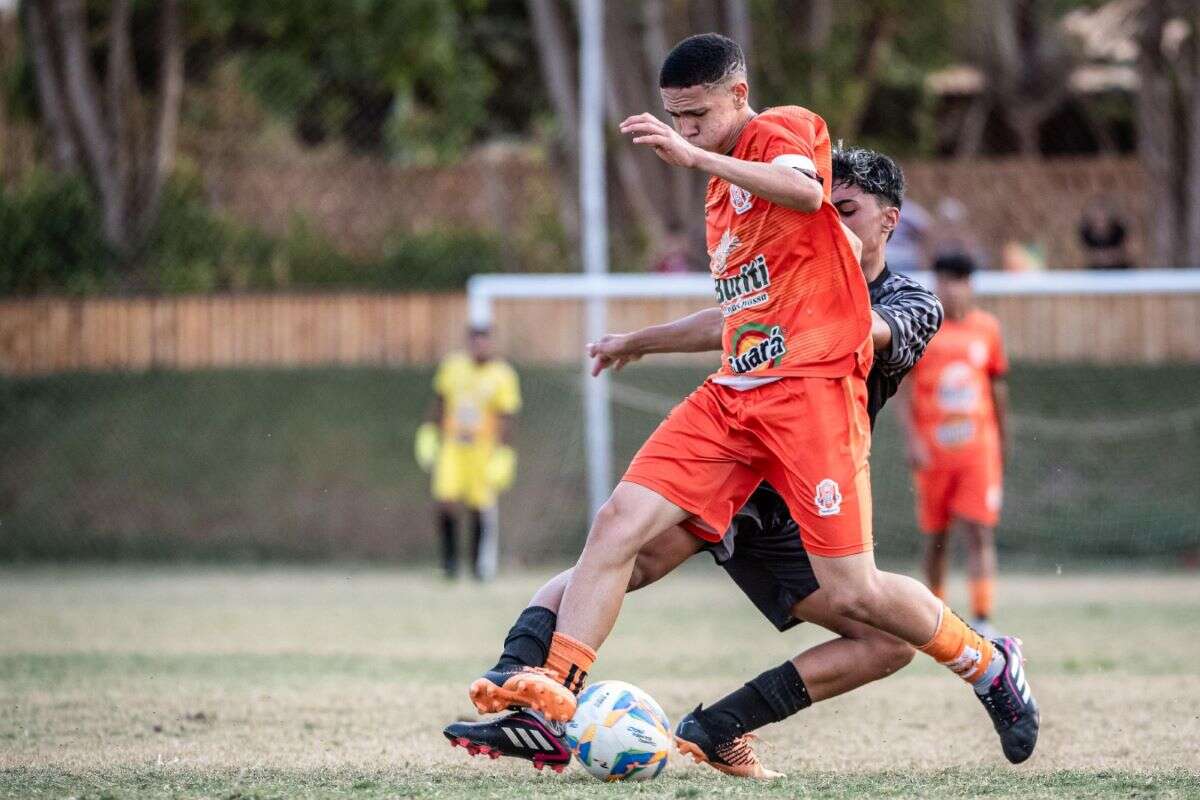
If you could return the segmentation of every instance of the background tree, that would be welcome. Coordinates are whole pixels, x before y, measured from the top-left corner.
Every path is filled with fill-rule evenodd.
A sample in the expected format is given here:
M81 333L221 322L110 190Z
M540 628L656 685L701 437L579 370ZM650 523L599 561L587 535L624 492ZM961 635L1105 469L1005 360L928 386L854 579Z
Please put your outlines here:
M1144 0L1138 18L1138 154L1146 174L1146 193L1149 265L1161 267L1200 263L1200 89L1200 12L1194 3L1183 0Z
M182 11L179 0L162 0L153 10L157 25L157 60L152 64L136 59L133 38L134 4L129 0L113 0L90 17L83 0L29 0L23 7L27 43L34 68L39 105L58 167L85 174L100 203L105 237L118 253L131 254L145 237L155 221L165 182L174 163L183 81Z

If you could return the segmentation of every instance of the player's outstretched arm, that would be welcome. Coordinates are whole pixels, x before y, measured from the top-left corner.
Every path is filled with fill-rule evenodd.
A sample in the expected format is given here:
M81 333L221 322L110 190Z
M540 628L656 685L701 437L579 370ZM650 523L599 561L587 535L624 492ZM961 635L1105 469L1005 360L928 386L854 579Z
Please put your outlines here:
M651 147L660 158L673 165L697 169L728 181L771 203L806 212L813 212L821 207L824 197L822 186L816 178L797 168L786 164L747 161L703 150L689 142L673 128L648 112L627 118L620 125L621 133L632 136L632 143Z
M722 316L719 308L714 307L699 311L669 323L651 326L623 334L609 334L587 345L588 355L593 359L591 372L594 377L608 367L618 371L627 364L649 354L664 353L702 352L720 350L722 346Z

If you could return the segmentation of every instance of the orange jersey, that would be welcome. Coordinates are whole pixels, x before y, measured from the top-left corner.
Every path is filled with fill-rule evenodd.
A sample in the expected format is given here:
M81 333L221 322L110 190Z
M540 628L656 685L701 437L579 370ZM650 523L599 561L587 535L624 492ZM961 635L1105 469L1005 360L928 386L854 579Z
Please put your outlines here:
M931 460L931 468L966 457L974 458L981 454L998 454L999 438L991 382L1007 372L1008 366L1002 343L999 323L994 316L976 308L960 320L946 319L908 379L913 386L912 413L917 435L928 450Z
M749 120L730 155L741 160L784 164L815 172L822 177L825 199L819 211L807 213L770 203L716 176L709 179L705 207L707 240L711 270L724 320L722 368L712 377L720 382L789 376L835 377L866 373L870 363L870 302L863 273L843 232L838 214L830 202L832 178L831 147L826 125L819 116L797 106L770 109Z

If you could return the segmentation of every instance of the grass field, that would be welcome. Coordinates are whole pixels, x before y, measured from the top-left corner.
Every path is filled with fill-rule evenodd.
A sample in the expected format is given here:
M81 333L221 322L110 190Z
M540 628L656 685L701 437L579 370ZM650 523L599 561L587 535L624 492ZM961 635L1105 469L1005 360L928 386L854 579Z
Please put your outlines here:
M1084 797L1089 798L1200 797L1200 583L1194 574L1097 573L1009 576L1000 584L1000 623L1026 640L1029 675L1043 707L1042 739L1033 760L1018 769L1006 764L984 714L959 681L923 660L888 680L816 706L764 732L764 757L790 777L765 786L736 781L676 759L656 783L606 786L575 768L560 776L538 774L526 764L471 759L442 740L440 726L470 710L464 686L495 654L511 619L542 576L520 575L486 587L442 582L424 573L352 567L314 569L53 567L0 570L0 798L352 798L833 797ZM653 693L674 719L824 636L808 626L783 636L773 632L710 564L698 563L631 598L592 675L631 680Z

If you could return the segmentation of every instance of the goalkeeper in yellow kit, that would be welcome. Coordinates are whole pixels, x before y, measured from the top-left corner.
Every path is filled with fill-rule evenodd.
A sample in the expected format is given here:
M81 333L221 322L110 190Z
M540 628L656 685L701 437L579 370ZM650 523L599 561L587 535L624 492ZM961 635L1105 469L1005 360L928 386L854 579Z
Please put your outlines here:
M515 371L507 362L495 357L490 328L472 327L468 334L469 353L451 353L442 360L434 377L435 398L426 419L417 431L415 446L417 463L426 471L432 471L432 489L442 541L443 566L449 579L457 576L457 511L464 506L469 513L473 532L473 566L475 578L486 581L495 575L498 553L498 537L496 503L498 494L509 488L515 476L516 458L511 443L513 419L521 404L519 382Z

